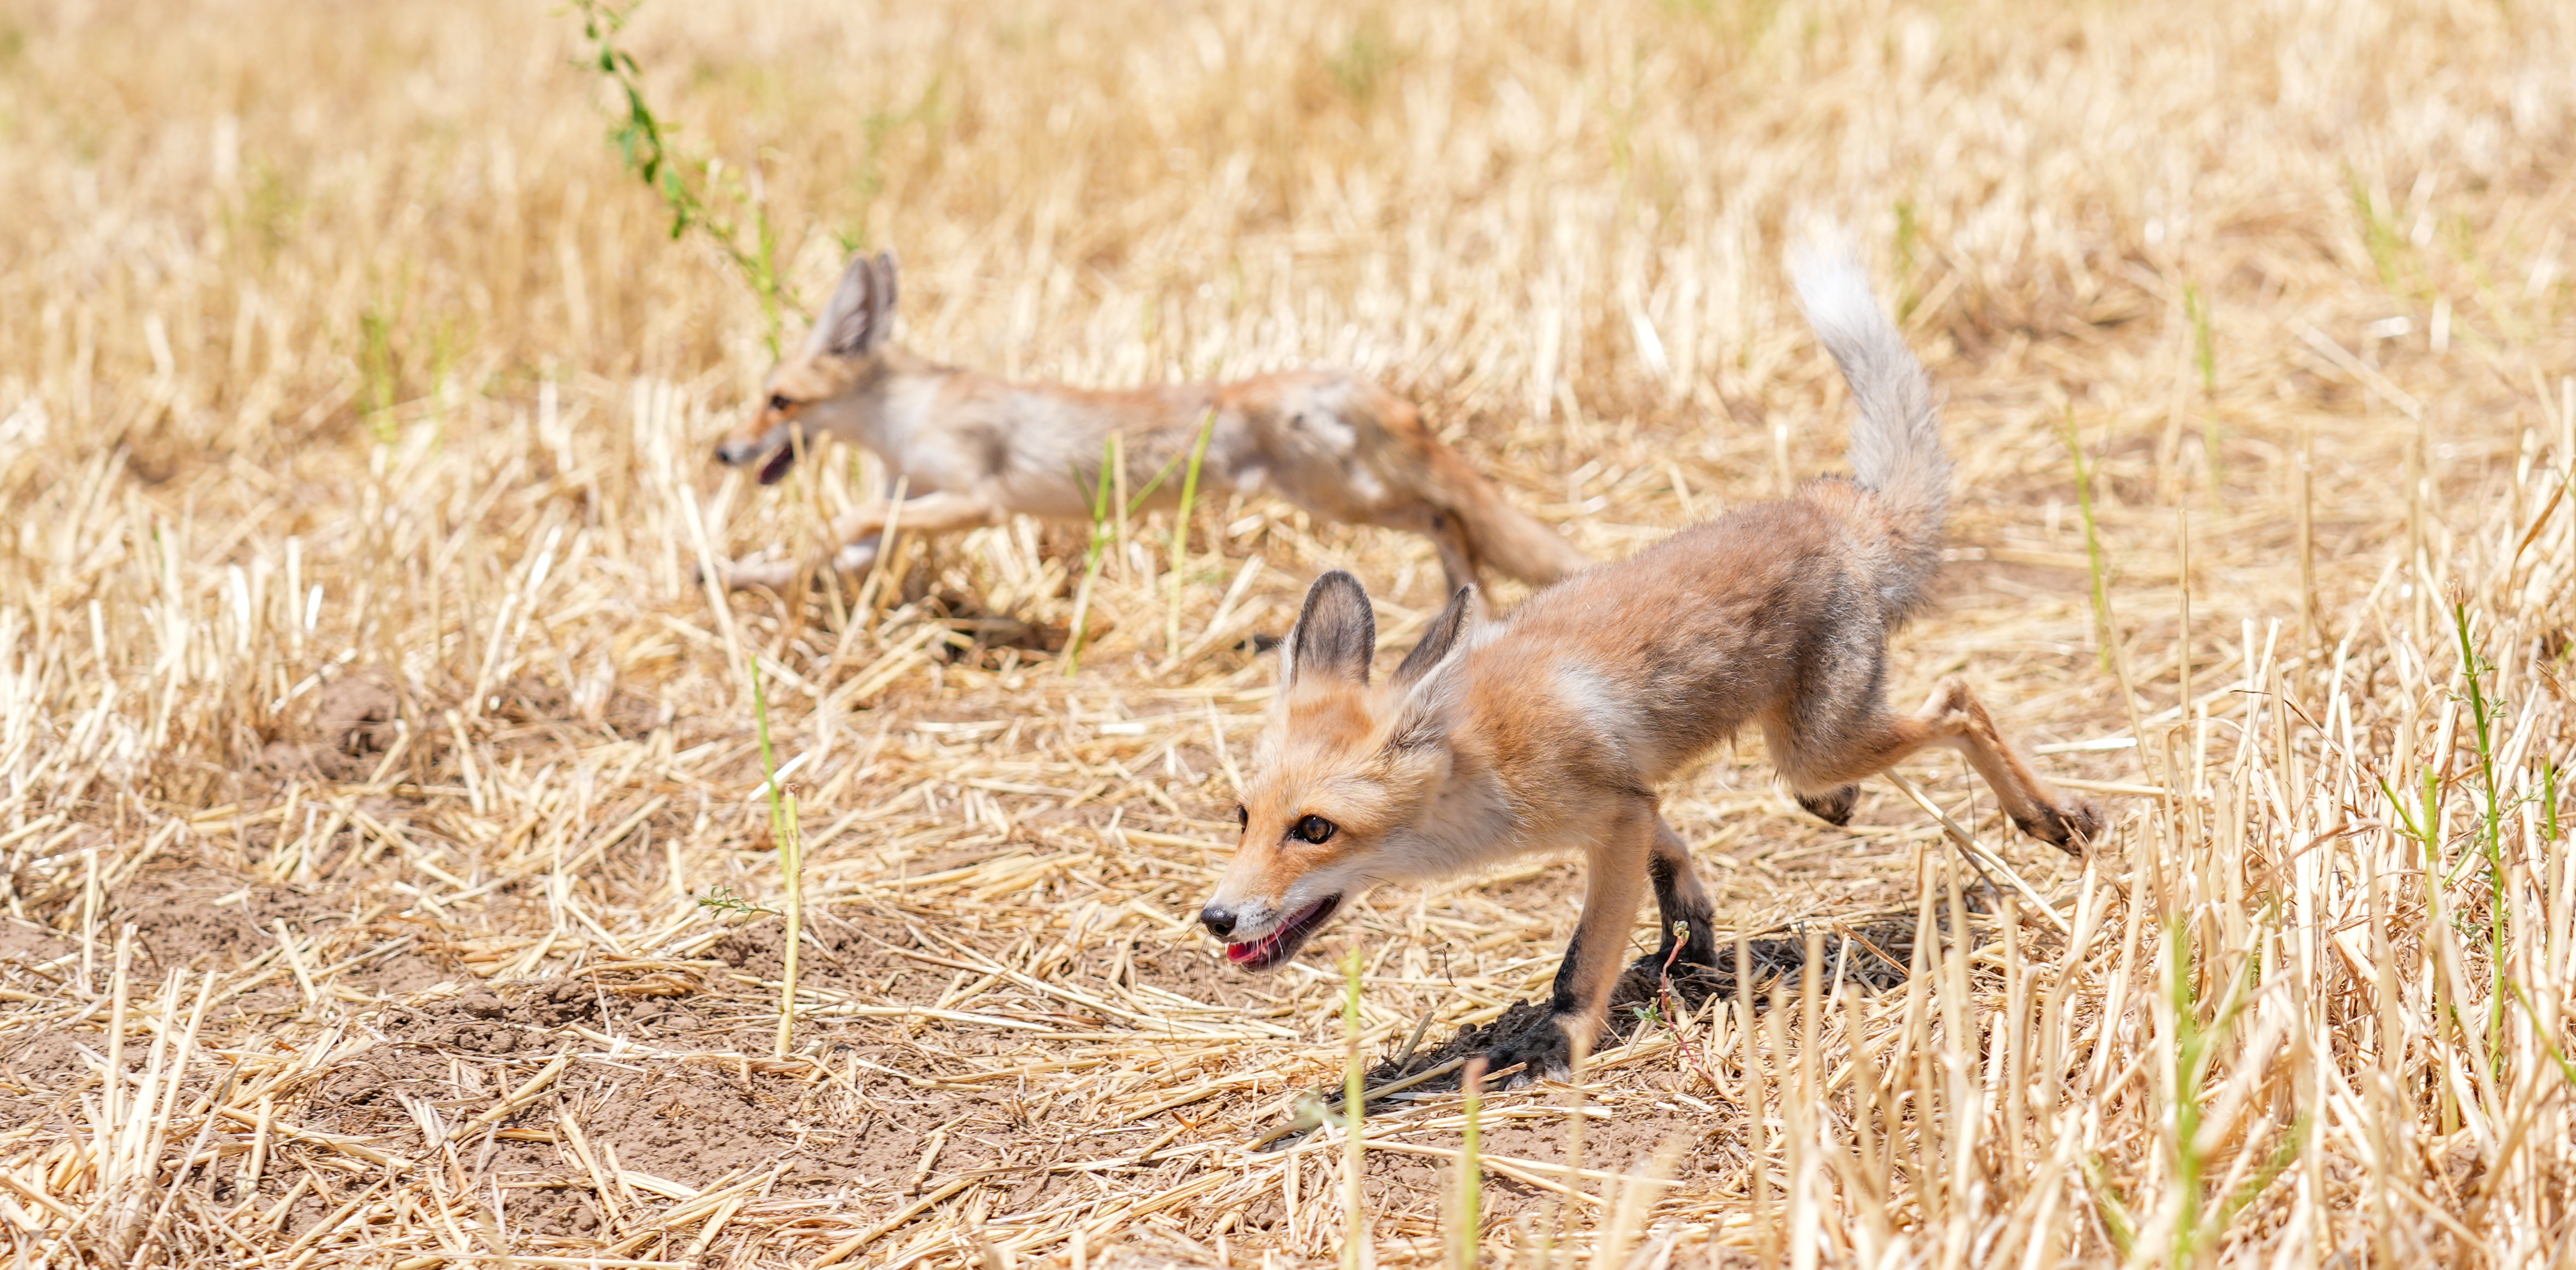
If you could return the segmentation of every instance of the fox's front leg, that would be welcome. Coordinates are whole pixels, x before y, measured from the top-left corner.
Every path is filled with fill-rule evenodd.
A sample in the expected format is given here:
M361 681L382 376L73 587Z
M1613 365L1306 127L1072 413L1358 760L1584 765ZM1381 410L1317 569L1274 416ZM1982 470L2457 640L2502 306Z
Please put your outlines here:
M898 533L908 530L934 534L998 524L1007 518L1008 509L984 493L938 491L901 501L882 500L855 508L834 519L833 539L843 544L834 555L832 565L845 573L857 573L871 567L882 550L889 525Z
M898 504L890 500L879 500L854 508L833 520L833 539L846 545L843 550L864 546L872 548L891 523L899 533L904 530L941 533L1001 523L1009 513L997 500L981 492L936 491L907 499Z
M1009 513L996 499L980 492L937 491L901 501L875 500L835 517L831 529L832 541L841 544L825 563L847 574L867 570L879 554L889 524L898 532L915 530L926 533L940 533L1001 523ZM795 576L796 565L791 562L775 562L763 565L733 565L723 570L725 584L737 588L759 585L784 586Z
M1570 1075L1575 1054L1589 1052L1606 1023L1609 997L1626 962L1628 936L1646 887L1660 819L1650 802L1640 802L1622 810L1587 852L1587 884L1584 908L1555 980L1547 1015L1538 1024L1487 1051L1489 1069L1496 1070L1525 1062L1531 1078Z

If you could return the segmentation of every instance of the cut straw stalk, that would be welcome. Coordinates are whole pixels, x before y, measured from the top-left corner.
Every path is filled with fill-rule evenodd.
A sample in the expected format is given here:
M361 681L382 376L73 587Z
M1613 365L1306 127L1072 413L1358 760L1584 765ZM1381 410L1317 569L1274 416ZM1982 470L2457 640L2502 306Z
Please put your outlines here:
M1344 965L1346 987L1343 1014L1345 1045L1344 1097L1342 1123L1345 1139L1343 1202L1345 1221L1342 1261L1345 1270L1361 1270L1369 1236L1364 1197L1366 1105L1360 1007L1363 958L1356 943L1346 955Z
M1069 677L1076 673L1087 633L1087 625L1094 592L1099 582L1105 553L1112 538L1111 505L1117 489L1123 489L1123 478L1114 478L1112 473L1123 466L1120 434L1112 432L1106 441L1101 465L1095 476L1090 510L1090 535L1085 556L1082 579L1075 596L1065 654L1063 675Z
M785 935L782 957L783 962L774 1055L783 1059L791 1052L803 915L801 825L795 796L782 790L770 742L769 713L757 658L747 663L754 694L758 743L765 778L763 787L770 807L772 832L785 888Z
M1180 633L1188 550L1188 536L1197 496L1201 470L1217 417L1216 407L1211 404L1205 415L1188 456L1179 503L1175 510L1171 534L1171 561L1168 573L1170 597L1165 636L1165 651L1167 660L1180 656Z
M1462 1114L1464 1118L1453 1205L1449 1260L1453 1270L1473 1270L1479 1260L1482 1218L1483 1176L1481 1160L1481 1100L1486 1064L1481 1055L1468 1060L1461 1087L1463 1097Z
M1063 674L1069 677L1077 671L1087 634L1088 616L1113 543L1124 571L1130 522L1185 458L1190 462L1193 477L1204 452L1207 430L1213 426L1212 411L1196 448L1189 455L1176 455L1164 464L1142 488L1129 495L1122 433L1111 432L1105 442L1102 464L1092 483L1091 534L1086 553L1083 580L1076 593ZM1176 537L1174 547L1176 559L1182 542Z
M5 138L31 190L77 189L105 164L99 199L21 198L0 211L47 267L1 276L0 482L19 517L0 564L0 869L16 950L0 971L0 1051L38 1032L118 1050L119 1085L98 1064L18 1065L25 1098L67 1110L0 1131L0 1189L52 1247L114 1251L125 1199L149 1186L139 1241L120 1250L151 1264L287 1268L297 1257L804 1260L918 1199L865 1169L827 1182L853 1217L818 1226L783 1181L700 1212L658 1252L651 1217L555 1245L478 1152L532 1140L559 1091L619 1201L629 1185L598 1099L717 1077L827 1135L884 1133L888 1091L932 1115L998 1097L992 1156L1029 1166L1079 1135L1139 1129L1137 1165L1077 1169L1013 1212L1031 1170L969 1185L869 1246L881 1265L979 1256L973 1234L1021 1264L1062 1257L1022 1231L1075 1228L1096 1265L1165 1237L1291 1270L1335 1263L1341 1143L1307 1161L1293 1233L1258 1229L1277 1159L1197 1149L1253 1137L1279 1092L1319 1078L1303 1042L1330 1038L1339 975L1257 985L1276 1002L1225 1009L1182 963L1188 907L1221 855L1224 746L1239 760L1266 704L1267 664L1224 647L1266 620L1277 590L1265 581L1345 567L1390 585L1428 564L1415 535L1321 526L1258 499L1186 547L1178 662L1163 575L1103 559L1078 719L1005 643L939 650L909 624L939 604L1051 633L1069 613L1082 531L1059 563L1035 525L937 540L911 615L882 575L868 612L827 635L767 602L689 584L702 539L717 551L802 533L811 495L837 506L884 492L819 446L798 467L802 496L716 495L699 458L767 368L762 314L648 190L579 185L618 91L530 94L511 54L567 34L543 9L470 4L440 26L436 97L367 92L370 59L307 57L237 102L253 162L227 175L225 125L149 63L293 57L325 32L388 46L390 17L354 9L335 25L259 0L225 23L148 31L125 8L18 51L23 86L118 86L104 97L52 93L60 127ZM1519 500L1594 462L1601 510L1551 513L1606 557L1772 491L1777 429L1807 416L1831 369L1780 358L1773 272L1733 259L1768 240L1757 199L1730 211L1725 181L1775 184L1819 152L1918 148L1963 116L2027 124L2026 147L1969 154L1894 192L1864 173L1855 197L1910 203L1924 296L1908 329L1971 336L2001 313L2016 333L1999 358L1918 340L1952 409L1964 540L2045 542L2044 508L2010 496L2013 457L2046 452L2059 419L2011 409L2035 365L2093 393L2078 408L2105 572L2188 581L2188 658L2139 662L2179 609L2160 589L2113 596L2137 700L2191 677L2178 739L2131 733L2146 773L2089 750L2048 756L2051 776L2172 790L2172 806L2136 805L2061 900L2072 937L1982 919L1947 1036L1947 952L1927 953L1917 999L1845 1000L1846 1030L1868 1062L1825 1084L1817 1116L1785 1135L1775 1106L1769 1183L1790 1257L1809 1236L1829 1263L2102 1264L2196 1240L2202 1267L2349 1251L2376 1264L2451 1264L2547 1247L2575 1159L2566 1100L2566 707L2576 406L2553 335L2564 262L2512 226L2516 192L2547 186L2546 149L2498 158L2497 180L2411 192L2360 154L2354 166L2404 294L2375 263L2285 248L2353 236L2341 137L2387 135L2392 111L2437 89L2457 107L2427 145L2474 150L2462 128L2536 104L2576 110L2565 31L2495 11L2444 13L2463 34L2440 66L2346 41L2309 70L2389 90L2316 128L2291 128L2195 187L2205 208L2277 202L2287 212L2216 236L2186 213L2152 243L2085 208L2132 205L2191 132L2112 138L2102 120L2228 117L2242 88L2113 64L2206 30L2222 56L2295 42L2314 15L2207 4L2086 14L2026 8L2006 36L1949 43L1924 64L1938 109L1825 116L1816 86L1876 73L1885 49L1828 23L1792 65L1673 36L1698 19L1635 5L1594 14L1594 45L1529 40L1526 14L1437 38L1438 15L1392 9L1406 71L1490 77L1510 65L1529 97L1462 98L1425 145L1420 111L1385 110L1307 147L1335 173L1283 203L1243 137L1316 139L1300 94L1236 95L1242 127L1177 149L1157 119L1201 117L1210 83L1197 35L1127 4L1065 9L1066 41L1009 41L967 22L953 48L859 50L858 69L914 75L933 107L858 132L778 129L834 96L812 65L663 86L649 49L692 47L718 62L742 52L723 9L651 6L618 40L642 57L654 108L726 121L700 153L772 151L773 212L808 216L804 190L887 187L955 215L916 220L917 339L1103 387L1146 386L1162 366L1284 365L1347 350L1420 396ZM808 901L827 896L859 934L971 966L952 1012L999 1026L903 1012L958 972L884 954L831 996L873 1066L782 1073L729 1041L626 1024L617 950L701 961L729 925L713 910L674 911L684 863L700 890L766 864L760 816L726 816L755 725L744 656L816 689L766 704L798 804L840 827L802 840ZM522 1031L531 1060L417 1048L424 1079L458 1078L456 1122L523 1084L564 1047L524 1124L450 1139L472 1208L408 1119L370 1121L319 1093L365 1078L418 963L342 965L383 925L423 935L414 949L517 1011L518 976L578 967L604 987L609 1018ZM1393 964L1363 985L1390 1018L1540 992L1562 917L1482 887L1355 909L1345 919ZM2121 731L2124 710L2092 691L2088 602L2053 607L2022 567L1959 570L1976 601L1921 614L1904 645L2012 684L2024 726L2068 738ZM1742 907L1811 906L1846 883L1905 890L1906 852L1829 850L1815 826L1766 818L1725 792L1768 778L1725 758L1667 791L1666 811ZM2208 1034L2199 1236L2168 1153L2167 917L2194 940L2204 1026L2248 956L2263 990ZM1591 47L1642 49L1638 82L1750 75L1791 106L1784 145L1645 92L1623 114L1586 107ZM1225 30L1226 83L1305 83L1344 8L1254 12ZM2211 509L2165 535L2115 499L2170 418L2204 438ZM1477 164L1569 144L1629 155L1716 218L1622 217L1617 176ZM1746 1258L1746 1196L1726 1169L1669 1192L1672 1256ZM2191 377L2150 324L2156 276L2198 281L2202 314L2229 314L2225 376ZM1652 1112L1666 1041L1586 1072L1585 1097L1604 1116ZM119 110L199 120L191 144L97 155L65 141ZM1456 1156L1386 1140L1405 1117L1372 1116L1371 1158L1419 1150L1438 1180L1407 1187L1377 1158L1372 1209L1429 1213ZM774 981L671 972L670 1018L768 1010ZM1617 336L1649 313L1685 410L1621 405L1634 356ZM509 170L446 179L407 137L508 132ZM2308 549L2333 641L2304 632L2291 457L2312 429ZM1136 216L1183 190L1222 219L1249 187L1263 207L1260 242ZM220 978L187 1063L167 1018L166 958ZM247 914L264 935L238 959L173 942L166 913ZM1550 1245L1589 1260L1621 1194L1580 1178L1584 1220ZM1962 209L2033 227L2024 251L1979 258ZM1560 384L1546 423L1492 411L1495 385ZM342 1175L418 1161L335 1231L298 1243L373 1179ZM1379 195L1429 177L1457 198L1410 221ZM2062 312L2066 261L2173 262L2163 274L2095 270ZM789 242L885 232L881 216L789 225ZM89 231L122 222L168 224L138 273L123 238ZM2486 702L2483 756L2454 605L2463 602ZM789 1139L725 1125L727 1148L787 1155ZM111 1010L119 929L137 922L122 1011ZM1046 113L1066 98L1107 102L1067 134ZM1244 580L1220 622L1212 551ZM541 590L524 586L544 538L566 526ZM1732 149L1752 166L1674 163L1681 150ZM1794 1048L1770 1058L1784 1094L1807 1070ZM1737 1037L1705 1060L1732 1091ZM237 1056L242 1083L189 1119ZM1078 166L1101 181L995 181ZM431 744L452 707L472 744Z

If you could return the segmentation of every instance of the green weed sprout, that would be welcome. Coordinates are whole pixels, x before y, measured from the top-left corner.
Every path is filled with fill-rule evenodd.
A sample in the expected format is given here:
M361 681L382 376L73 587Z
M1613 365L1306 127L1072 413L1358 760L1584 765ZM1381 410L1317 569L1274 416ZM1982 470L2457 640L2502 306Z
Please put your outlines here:
M1216 408L1212 404L1206 413L1185 467L1181 493L1171 535L1170 600L1167 619L1166 644L1167 653L1177 655L1179 648L1184 569L1187 561L1187 540L1203 463L1216 420Z
M711 888L707 894L696 898L695 903L697 907L744 917L772 914L776 911L735 894L726 886L718 885Z
M1183 456L1176 455L1121 507L1114 494L1116 478L1124 463L1122 435L1113 432L1105 441L1103 463L1092 481L1093 493L1090 510L1091 534L1087 548L1083 579L1077 590L1063 673L1067 678L1076 673L1087 632L1088 610L1119 519L1133 516L1169 476ZM1194 459L1190 468L1194 476L1198 466ZM1077 486L1081 483L1079 471L1075 473Z
M2093 502L2093 487L2098 471L2087 463L2070 407L2062 433L2074 465L2079 510L2084 529L2091 580L2093 605L2100 663L2105 674L2114 671L2113 651L2114 631L2107 580L2107 572L2099 537Z
M793 307L777 270L777 237L762 200L723 178L718 161L688 161L676 153L669 134L677 130L654 111L644 93L638 63L615 39L642 0L620 7L603 0L571 0L592 50L585 64L616 87L626 107L609 132L624 165L658 197L672 216L671 239L678 240L694 229L712 243L737 272L762 306L765 341L773 359L778 355L784 311ZM751 223L748 248L737 220L717 205L737 202L748 207Z
M1345 1270L1360 1270L1362 1245L1367 1236L1363 1192L1365 1099L1360 1010L1362 955L1355 943L1344 960L1346 991L1343 1015L1346 1040L1345 1083L1343 1125L1346 1132L1344 1205L1347 1213L1342 1262Z
M1481 1165L1481 1088L1486 1062L1480 1057L1469 1060L1462 1083L1464 1123L1459 1164L1456 1225L1452 1234L1451 1263L1453 1270L1475 1270L1479 1257L1483 1181Z
M791 1050L802 911L802 862L798 812L795 795L781 791L769 736L769 721L762 678L756 657L748 660L754 695L758 736L774 838L777 845L786 893L783 975L775 1055L784 1058Z

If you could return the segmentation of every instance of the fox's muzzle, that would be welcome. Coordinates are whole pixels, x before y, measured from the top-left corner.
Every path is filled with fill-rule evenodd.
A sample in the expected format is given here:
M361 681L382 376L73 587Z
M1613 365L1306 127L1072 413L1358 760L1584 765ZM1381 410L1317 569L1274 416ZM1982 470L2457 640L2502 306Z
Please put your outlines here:
M798 448L795 424L783 422L755 438L729 437L716 447L716 459L729 466L743 466L766 457L767 461L756 475L761 485L775 484L795 464Z

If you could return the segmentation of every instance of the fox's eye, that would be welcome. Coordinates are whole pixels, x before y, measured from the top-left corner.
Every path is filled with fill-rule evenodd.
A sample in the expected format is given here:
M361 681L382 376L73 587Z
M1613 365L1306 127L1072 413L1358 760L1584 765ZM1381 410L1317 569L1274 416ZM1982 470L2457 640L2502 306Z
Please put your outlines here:
M1241 803L1236 808L1236 815L1239 829L1248 829L1248 809Z
M796 403L789 398L782 394L773 394L768 401L768 406L770 410L783 413L793 408Z
M1322 817L1310 814L1303 817L1292 826L1291 834L1300 840L1312 844L1321 844L1334 836L1338 828L1334 823Z

